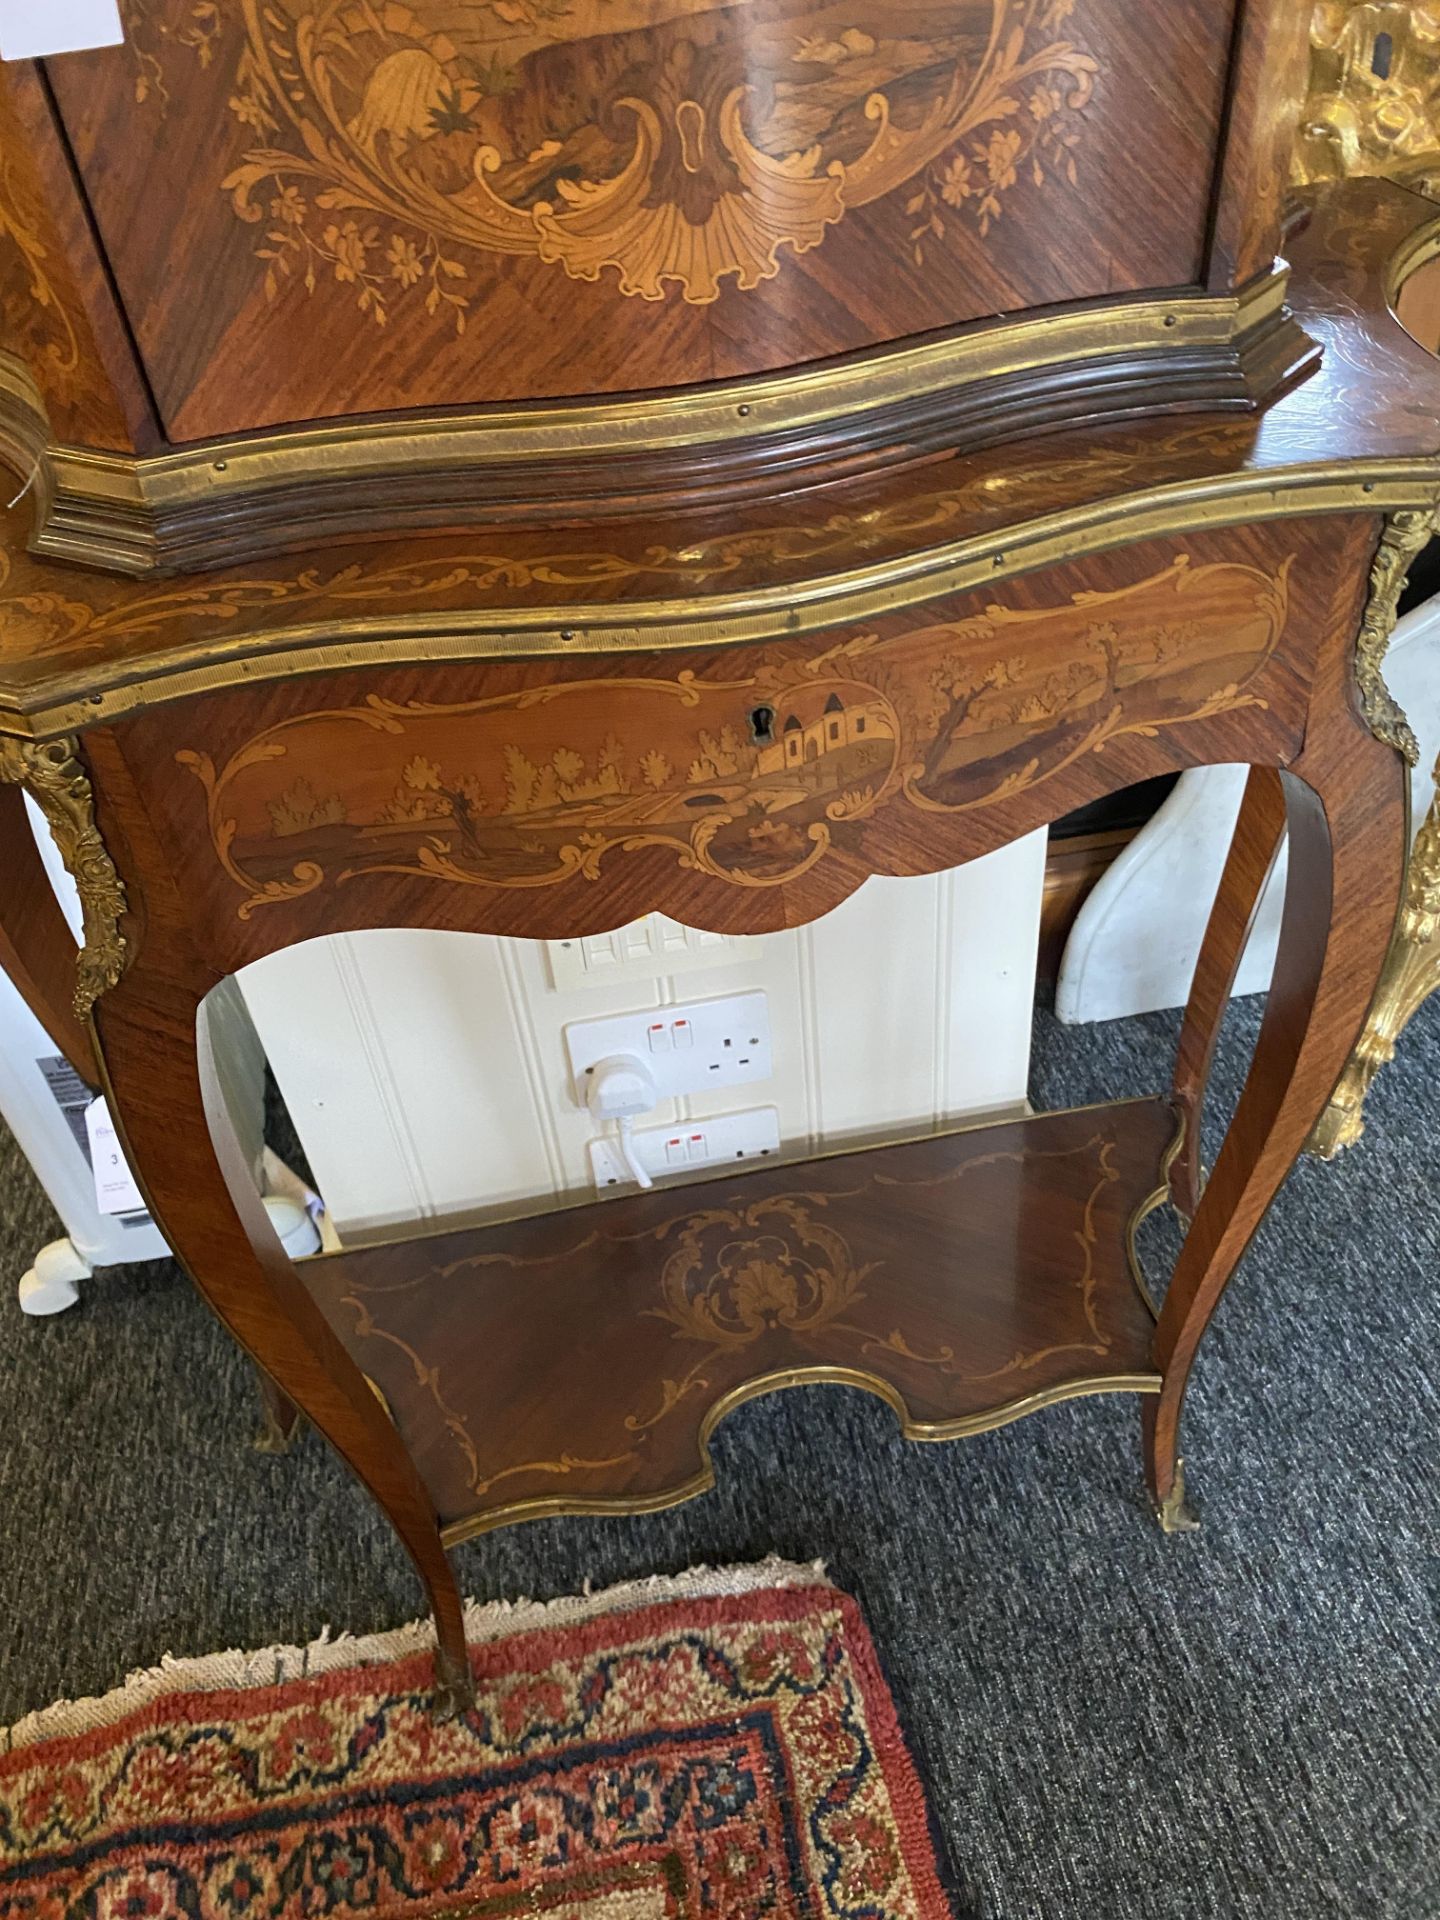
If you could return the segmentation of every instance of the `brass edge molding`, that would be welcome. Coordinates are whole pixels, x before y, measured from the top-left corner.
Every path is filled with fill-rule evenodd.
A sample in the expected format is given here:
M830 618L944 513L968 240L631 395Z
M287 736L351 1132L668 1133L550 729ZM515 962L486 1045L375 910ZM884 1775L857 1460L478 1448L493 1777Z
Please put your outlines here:
M983 323L947 337L834 363L658 396L570 405L540 402L488 410L483 418L436 415L277 431L137 460L147 497L162 505L265 484L291 484L308 467L322 468L327 480L348 481L363 473L503 463L527 465L544 458L695 447L829 423L897 401L929 398L955 386L1078 360L1107 358L1145 350L1228 345L1280 313L1289 273L1285 267L1239 298L1188 294L1065 311L1013 322Z
M1188 1130L1186 1113L1176 1106L1176 1131L1161 1160L1156 1188L1137 1203L1125 1225L1125 1251L1132 1282L1152 1318L1158 1322L1159 1311L1146 1277L1138 1246L1138 1234L1145 1221L1162 1206L1171 1201L1171 1173L1175 1162L1184 1147Z
M981 322L945 336L858 357L648 397L590 401L582 405L543 401L487 408L483 414L411 414L368 421L273 429L142 457L97 454L62 446L52 449L57 459L93 462L98 472L136 475L148 500L166 505L264 484L292 483L307 466L322 466L326 479L351 480L358 474L413 468L417 464L463 467L502 462L527 465L548 457L692 447L832 422L900 400L924 399L954 386L1071 361L1112 357L1158 347L1167 351L1231 345L1282 313L1290 269L1283 263L1236 297L1178 291L1171 297L1113 301L1011 321ZM44 418L43 404L22 360L0 355L0 391L23 399Z
M1111 1112L1132 1106L1151 1105L1165 1096L1138 1095L1036 1113L1027 1101L1015 1108L992 1109L958 1124L865 1143L851 1143L787 1157L784 1153L771 1164L800 1171L822 1162L968 1135L1034 1120L1044 1120L1071 1115ZM304 1268L385 1247L408 1246L458 1233L520 1224L532 1219L583 1211L598 1204L594 1190L567 1189L563 1195L524 1211L488 1214L482 1218L463 1212L427 1225L403 1223L401 1232L384 1232L301 1256L295 1265ZM669 1191L709 1190L752 1175L755 1168L728 1164L691 1181L677 1182Z
M1440 985L1440 801L1431 804L1411 849L1400 916L1363 1032L1330 1099L1307 1144L1308 1154L1329 1161L1357 1142L1364 1132L1364 1103L1376 1075L1394 1057L1400 1037L1411 1018ZM1440 766L1437 762L1434 778L1440 782Z
M1398 514L1420 508L1428 522L1440 497L1440 456L1324 464L1187 481L1094 503L837 574L734 594L590 605L557 605L326 619L219 639L212 633L133 663L113 663L107 683L93 663L31 690L0 687L0 734L40 740L115 720L134 712L238 685L380 666L723 648L808 634L868 620L1118 547L1230 525L1346 511Z
M541 401L457 413L390 416L369 421L275 428L138 457L51 442L42 398L23 359L0 351L0 457L25 480L38 471L43 483L34 541L36 551L140 573L154 570L163 518L200 510L234 514L237 504L322 483L328 490L409 477L475 476L477 470L526 470L547 461L587 459L603 468L619 456L672 453L802 435L904 404L914 405L1051 368L1100 367L1106 362L1152 356L1158 374L1170 360L1233 349L1237 376L1244 368L1246 351L1284 318L1289 268L1284 262L1236 296L1178 290L1170 297L1115 300L1008 321L975 322L944 336L801 368L666 394L575 403ZM49 533L45 523L64 501L66 524Z
M907 1440L938 1444L990 1431L1069 1399L1118 1392L1158 1394L1163 1384L1159 1373L1126 1373L1094 1376L1043 1389L993 1409L943 1422L913 1420L900 1394L877 1375L841 1366L819 1365L774 1371L739 1384L714 1404L705 1415L699 1434L700 1467L694 1475L670 1488L638 1496L595 1496L561 1493L517 1501L441 1527L441 1539L447 1549L499 1527L545 1517L590 1515L635 1516L676 1507L716 1486L710 1443L721 1421L745 1402L782 1390L813 1385L842 1385L868 1392L891 1407Z
M73 737L61 738L42 745L0 737L0 781L19 785L31 794L42 812L80 895L85 939L79 953L73 1003L78 1018L85 1023L98 997L119 982L126 963L126 944L118 923L126 908L126 894L95 822L92 786L78 759L78 743Z
M1418 270L1440 254L1440 215L1434 220L1412 232L1385 265L1384 292L1387 306L1394 312L1405 282Z
M1436 532L1440 503L1434 500L1424 508L1400 509L1388 515L1371 569L1369 595L1356 644L1355 675L1365 719L1375 737L1399 751L1411 767L1419 763L1419 746L1411 726L1383 680L1383 662L1398 619L1398 604L1412 563Z

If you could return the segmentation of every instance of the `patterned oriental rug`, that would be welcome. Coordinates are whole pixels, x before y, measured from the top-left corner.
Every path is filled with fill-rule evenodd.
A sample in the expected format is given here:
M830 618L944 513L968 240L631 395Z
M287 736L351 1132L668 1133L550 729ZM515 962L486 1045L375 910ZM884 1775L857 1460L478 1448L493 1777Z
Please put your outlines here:
M377 1914L425 1920L541 1915L571 1920L952 1920L921 1789L860 1612L820 1571L775 1563L641 1583L583 1599L468 1610L479 1705L462 1719L439 1725L427 1710L429 1629L166 1664L104 1698L49 1707L0 1735L0 1917L11 1920L283 1920Z

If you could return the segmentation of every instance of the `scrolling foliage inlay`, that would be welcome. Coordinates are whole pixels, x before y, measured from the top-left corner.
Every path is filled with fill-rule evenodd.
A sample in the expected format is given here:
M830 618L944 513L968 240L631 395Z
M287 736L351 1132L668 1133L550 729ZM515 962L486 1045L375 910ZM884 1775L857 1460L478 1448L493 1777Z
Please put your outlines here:
M184 746L174 756L204 787L210 842L238 891L237 915L370 875L410 875L453 884L517 889L596 879L611 860L649 848L671 852L680 867L748 888L783 886L836 852L859 850L866 822L884 808L923 813L967 813L1016 796L1113 741L1267 703L1251 689L1284 627L1291 559L1274 574L1234 562L1195 566L1183 555L1161 572L1114 591L1077 593L1058 607L1003 607L887 638L861 631L805 658L754 649L743 674L580 677L447 705L373 695L356 705L297 714L258 732L219 766L206 751ZM753 737L751 715L771 715L768 733Z
M1037 1369L1062 1357L1093 1365L1110 1355L1116 1341L1103 1316L1097 1266L1102 1202L1121 1179L1113 1142L1098 1131L1075 1145L1051 1151L1003 1150L964 1159L948 1172L914 1183L868 1170L862 1185L842 1191L786 1193L677 1216L657 1227L618 1236L596 1227L558 1254L534 1257L505 1252L465 1255L395 1287L359 1284L340 1298L358 1337L392 1347L407 1361L462 1459L469 1492L482 1500L504 1481L535 1476L562 1478L623 1467L636 1463L684 1403L718 1394L779 1338L801 1345L824 1334L849 1368L877 1382L942 1377L965 1387L994 1388L997 1408L1028 1393ZM467 1281L524 1272L542 1288L548 1276L569 1269L602 1244L624 1248L631 1258L663 1253L656 1305L639 1310L638 1319L669 1323L679 1364L646 1400L615 1423L615 1452L599 1458L558 1450L553 1457L496 1460L450 1395L451 1377L388 1324L387 1295L438 1282L449 1288ZM1001 1164L1020 1168L1040 1160L1075 1163L1079 1179L1090 1181L1073 1237L1077 1259L1066 1279L1071 1311L1061 1339L1011 1352L996 1366L977 1368L952 1344L922 1347L913 1317L897 1308L885 1262L858 1259L845 1232L823 1216L844 1202L915 1186L931 1193Z
M747 290L779 272L781 250L812 250L847 211L909 187L902 211L917 264L954 219L987 233L1016 189L1076 178L1074 152L1098 63L1072 38L1077 0L948 0L882 8L852 0L474 0L242 0L246 39L229 105L255 140L224 184L240 217L265 228L258 254L273 298L284 279L353 285L359 307L382 325L400 304L417 302L463 331L473 290L464 253L536 257L583 281L611 275L621 295L711 303L728 277ZM214 40L192 41L208 61Z
M3 319L6 347L22 346L31 357L48 390L69 399L77 396L85 383L82 345L71 303L73 293L25 131L4 90L0 88L0 315Z

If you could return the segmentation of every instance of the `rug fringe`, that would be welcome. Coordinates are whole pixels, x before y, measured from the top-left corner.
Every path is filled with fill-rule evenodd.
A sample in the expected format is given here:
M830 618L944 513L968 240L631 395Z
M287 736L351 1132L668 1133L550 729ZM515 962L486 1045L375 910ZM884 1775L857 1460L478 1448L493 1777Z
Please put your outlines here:
M358 1636L325 1628L307 1646L275 1645L255 1651L232 1650L178 1660L167 1653L156 1667L131 1672L123 1685L103 1695L63 1701L35 1711L0 1732L0 1753L59 1737L71 1737L110 1725L163 1696L178 1693L266 1687L321 1673L384 1664L434 1646L433 1622L427 1616L386 1632ZM743 1594L766 1588L799 1588L827 1584L826 1566L820 1560L806 1566L773 1557L745 1566L695 1568L676 1576L656 1575L603 1589L543 1601L525 1600L465 1601L466 1640L478 1644L541 1627L572 1625L603 1613L629 1611L669 1600Z

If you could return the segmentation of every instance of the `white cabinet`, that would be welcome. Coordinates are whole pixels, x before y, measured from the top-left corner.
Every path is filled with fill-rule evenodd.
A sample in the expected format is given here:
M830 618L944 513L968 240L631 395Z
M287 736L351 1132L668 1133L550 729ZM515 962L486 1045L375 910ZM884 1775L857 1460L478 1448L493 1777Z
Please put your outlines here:
M1096 885L1078 914L1064 953L1056 994L1056 1014L1069 1024L1106 1020L1182 1005L1186 999L1239 807L1246 776L1244 767L1214 767L1185 772L1167 800ZM1420 762L1411 775L1412 830L1418 830L1433 796L1432 768L1440 748L1440 597L1411 612L1396 628L1385 662L1385 681L1409 718L1421 744ZM1264 896L1236 984L1238 995L1263 991L1269 986L1278 939L1286 869L1283 849Z

